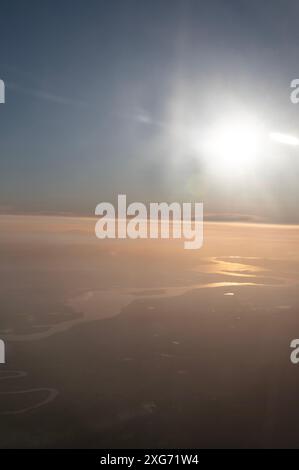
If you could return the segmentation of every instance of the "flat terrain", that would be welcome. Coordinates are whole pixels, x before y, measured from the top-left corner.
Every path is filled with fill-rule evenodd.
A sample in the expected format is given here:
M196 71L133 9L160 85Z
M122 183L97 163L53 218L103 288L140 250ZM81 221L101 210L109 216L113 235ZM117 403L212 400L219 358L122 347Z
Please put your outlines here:
M204 246L201 250L184 251L182 241L141 240L101 241L94 236L94 219L32 216L0 216L0 337L6 341L7 365L0 365L0 448L87 447L97 448L254 447L299 447L299 413L297 403L299 383L299 367L290 363L290 341L299 336L299 227L249 224L205 223Z

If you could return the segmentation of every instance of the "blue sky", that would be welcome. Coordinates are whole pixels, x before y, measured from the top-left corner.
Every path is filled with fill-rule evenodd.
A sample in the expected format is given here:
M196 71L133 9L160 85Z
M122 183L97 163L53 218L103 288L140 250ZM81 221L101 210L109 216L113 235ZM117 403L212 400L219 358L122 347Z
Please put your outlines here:
M6 83L6 104L0 106L0 210L5 211L32 212L65 212L93 214L95 206L102 201L115 201L118 193L126 193L129 199L145 202L162 200L169 201L203 200L209 212L219 214L247 214L273 221L299 222L297 214L299 157L294 149L271 149L255 174L233 180L207 171L200 151L195 151L181 135L181 129L199 129L207 123L236 110L252 113L272 128L299 135L299 107L290 103L290 81L299 76L298 52L299 32L297 21L299 7L297 1L169 0L121 0L3 1L0 8L0 77Z

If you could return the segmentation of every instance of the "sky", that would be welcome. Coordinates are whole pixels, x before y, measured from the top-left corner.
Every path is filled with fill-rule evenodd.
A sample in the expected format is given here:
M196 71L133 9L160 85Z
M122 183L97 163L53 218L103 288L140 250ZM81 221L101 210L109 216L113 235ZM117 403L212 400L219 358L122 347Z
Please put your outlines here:
M255 120L266 135L273 131L299 136L299 106L290 102L290 82L299 76L298 48L299 42L299 3L295 0L248 1L240 0L60 0L26 1L2 0L0 6L0 77L6 84L6 103L0 106L0 212L63 213L93 215L96 205L103 201L115 202L118 194L127 194L128 200L144 202L203 201L206 215L217 220L238 219L288 223L299 223L298 199L299 147L288 147L270 141L261 149L253 162L244 168L234 161L234 167L225 167L202 147L203 134L218 122ZM244 149L250 144L245 140Z

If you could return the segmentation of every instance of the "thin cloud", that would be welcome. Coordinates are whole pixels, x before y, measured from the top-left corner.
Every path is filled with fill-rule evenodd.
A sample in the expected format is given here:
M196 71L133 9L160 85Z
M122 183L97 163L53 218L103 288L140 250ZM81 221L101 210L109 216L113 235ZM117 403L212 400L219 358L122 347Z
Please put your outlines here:
M7 83L6 81L6 88L35 98L50 102L64 105L68 105L84 107L89 105L85 101L79 100L57 95L44 90L33 88L24 87L12 82Z

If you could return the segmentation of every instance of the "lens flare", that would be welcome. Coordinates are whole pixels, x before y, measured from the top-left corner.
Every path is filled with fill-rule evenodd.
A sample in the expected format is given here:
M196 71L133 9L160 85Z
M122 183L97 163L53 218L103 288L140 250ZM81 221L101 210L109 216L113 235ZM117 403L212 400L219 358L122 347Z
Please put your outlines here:
M281 133L276 132L272 132L271 134L270 132L270 138L275 141L282 144L293 146L298 146L299 144L299 139L293 136Z

